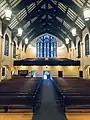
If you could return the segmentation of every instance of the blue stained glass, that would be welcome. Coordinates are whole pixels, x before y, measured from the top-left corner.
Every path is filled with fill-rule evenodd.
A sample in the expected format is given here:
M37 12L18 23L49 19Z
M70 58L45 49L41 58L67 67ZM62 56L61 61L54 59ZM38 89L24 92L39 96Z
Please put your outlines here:
M40 55L41 51L40 53L41 49L41 43L39 43L39 57L41 57L41 53Z
M46 57L46 43L44 43L44 57Z
M37 43L36 47L37 51L36 52L38 58L39 55L39 43Z
M39 57L56 57L57 53L57 46L56 39L53 37L47 34L41 37L37 40L37 46L36 44L37 49L37 53L36 51L37 54L36 54L38 58Z
M42 44L42 42L40 47L41 47L40 53L42 54L40 56L42 57L43 56L43 52L41 51L43 51Z
M13 58L16 58L16 44L14 40L13 44L14 42L13 49Z
M45 57L49 57L49 43L47 43L47 50L46 48L47 56Z
M44 39L49 39L49 35L44 35Z
M51 57L55 56L54 55L53 52L54 50L53 43L51 43Z
M7 34L5 36L5 42L4 46L5 44L4 49L4 55L8 56L9 54L9 38Z
M85 38L85 55L89 55L89 35L87 34Z
M82 57L81 56L80 44L80 40L78 43L78 58Z

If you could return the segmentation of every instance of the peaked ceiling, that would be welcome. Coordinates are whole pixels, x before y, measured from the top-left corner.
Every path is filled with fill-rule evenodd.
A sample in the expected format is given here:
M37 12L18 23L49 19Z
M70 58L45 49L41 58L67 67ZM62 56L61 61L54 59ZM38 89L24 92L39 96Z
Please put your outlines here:
M12 35L13 39L17 34L17 30L19 26L20 27L23 29L23 35L21 36L21 40L23 40L23 46L24 44L24 40L27 36L29 39L29 43L35 38L42 34L47 33L51 34L57 37L65 43L65 38L67 37L74 42L75 45L75 37L72 36L71 31L70 31L72 27L76 27L79 37L81 38L82 32L82 31L86 26L83 15L83 8L86 7L90 7L90 0L0 0L0 16L3 21L4 27L5 25L8 26L12 31ZM6 8L11 8L12 10L12 19L8 23L5 19L5 12L4 12Z

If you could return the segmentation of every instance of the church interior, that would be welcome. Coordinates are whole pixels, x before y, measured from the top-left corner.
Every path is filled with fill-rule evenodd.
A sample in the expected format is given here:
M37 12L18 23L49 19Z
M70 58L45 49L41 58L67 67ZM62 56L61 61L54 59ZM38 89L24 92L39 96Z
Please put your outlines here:
M90 120L90 58L90 11L90 0L0 0L0 120L51 120Z

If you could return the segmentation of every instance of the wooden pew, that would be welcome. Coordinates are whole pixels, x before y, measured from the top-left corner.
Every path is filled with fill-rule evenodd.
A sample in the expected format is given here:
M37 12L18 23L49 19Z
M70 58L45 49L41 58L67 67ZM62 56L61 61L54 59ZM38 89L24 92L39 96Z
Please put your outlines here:
M29 107L33 109L36 105L37 99L37 95L40 88L41 83L40 79L42 78L29 78L31 79L26 78L22 78L22 80L20 77L16 79L19 79L17 80L12 80L12 81L10 80L9 82L9 79L7 83L7 81L5 82L1 82L0 85L0 103L3 107L5 110L6 112L9 106L10 109L10 106L8 105L16 105L14 106L21 105L19 106L23 105L27 105L31 106Z
M90 93L87 92L90 91L89 84L90 86L90 81L86 81L82 79L78 80L79 79L70 80L73 78L66 80L68 79L64 79L64 82L62 79L58 78L55 79L54 77L55 81L53 82L55 82L58 89L57 90L57 97L58 95L57 100L58 102L57 103L61 105L62 107L63 105L64 110L69 109L73 109L75 108L80 109L90 109ZM87 104L88 104L88 108L87 108Z

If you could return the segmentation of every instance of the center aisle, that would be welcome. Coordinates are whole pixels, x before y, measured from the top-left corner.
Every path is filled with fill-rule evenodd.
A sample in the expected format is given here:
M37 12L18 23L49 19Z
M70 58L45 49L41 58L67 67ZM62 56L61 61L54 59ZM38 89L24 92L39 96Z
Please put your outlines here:
M41 104L40 108L33 116L32 120L67 120L64 113L63 113L59 111L58 111L54 95L54 90L51 80L43 80L42 89L42 93Z

